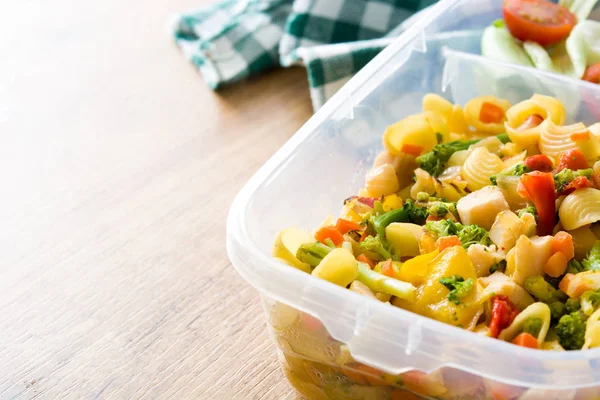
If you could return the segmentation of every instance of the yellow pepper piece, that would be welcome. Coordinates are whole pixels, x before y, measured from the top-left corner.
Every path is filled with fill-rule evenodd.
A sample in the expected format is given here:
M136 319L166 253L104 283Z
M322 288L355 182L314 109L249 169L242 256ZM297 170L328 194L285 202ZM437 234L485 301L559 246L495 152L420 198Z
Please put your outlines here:
M423 281L427 272L429 262L430 262L440 253L437 249L432 252L417 256L407 261L402 264L398 275L398 279L411 283L416 286L420 285Z
M399 208L403 206L403 203L402 198L395 194L390 194L392 195L388 195L384 196L382 204L384 211L388 212Z

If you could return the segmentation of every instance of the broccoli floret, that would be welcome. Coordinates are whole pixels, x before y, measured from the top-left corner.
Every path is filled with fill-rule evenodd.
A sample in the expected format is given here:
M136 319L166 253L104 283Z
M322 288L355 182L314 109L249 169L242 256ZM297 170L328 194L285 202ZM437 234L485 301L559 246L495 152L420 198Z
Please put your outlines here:
M577 273L585 271L585 267L578 261L576 259L572 259L568 262L568 266L566 272L568 273L577 274Z
M600 270L600 240L597 240L585 259L581 263L583 266L585 271L592 270Z
M488 231L483 228L476 225L463 225L460 223L456 223L450 220L441 220L439 221L431 221L426 223L425 228L432 233L433 233L438 237L457 235L463 247L467 248L474 244L478 243L487 246L493 243L490 240Z
M537 222L537 220L538 216L537 211L534 205L528 205L528 206L518 211L518 215L520 219L525 213L527 213L532 214L535 218Z
M561 291L556 289L541 276L533 276L526 279L524 283L524 287L533 297L542 302L547 303L553 303L557 301L565 301L567 296Z
M507 264L506 260L503 259L497 262L491 267L489 269L490 274L492 274L497 271L502 272L504 272L506 268Z
M500 176L520 176L531 171L528 167L523 164L517 164L513 166L502 171L496 175L490 177L490 180L493 185L497 185L497 177Z
M580 299L582 312L589 317L600 305L600 290L596 291L587 291L581 295Z
M429 214L435 216L439 218L444 218L450 213L455 215L457 214L456 209L456 203L450 202L438 201L430 202L428 206L428 210Z
M525 321L522 326L522 332L526 332L530 334L535 337L537 337L542 327L543 322L541 318L533 317L531 317L526 320Z
M321 261L332 249L332 248L322 243L318 242L302 244L298 249L296 254L296 258L302 262L306 263L312 266L312 267L316 267Z
M457 235L463 247L466 248L470 247L473 244L481 244L485 246L488 246L492 244L491 240L489 237L489 232L485 229L479 226L475 225L464 225L459 231Z
M458 151L468 149L471 145L480 141L481 139L475 140L460 140L447 143L439 144L433 147L432 151L429 152L417 157L416 161L420 168L426 171L433 176L439 176L447 166L447 163L452 154ZM506 143L510 141L507 134L503 134L496 137L503 143Z
M581 310L581 302L579 298L569 298L565 303L565 312L566 314L570 314Z
M386 240L381 236L378 235L374 237L370 236L366 237L360 244L360 248L366 250L374 255L378 256L379 260L384 260L391 259L395 261L399 261L400 259L399 255L394 251L390 249Z
M392 223L397 222L409 222L421 225L425 222L429 214L426 208L417 206L412 200L407 200L402 207L379 215L372 215L369 219L369 223L373 230L379 235L383 237L385 236L385 228Z
M565 304L559 301L558 301L548 304L548 305L551 311L551 316L553 320L559 320L566 312L566 308Z
M568 184L578 177L583 176L589 179L594 171L590 168L588 169L576 170L574 171L570 169L566 168L557 173L554 177L555 187L556 191L559 192L563 191Z
M569 350L578 350L582 348L585 340L586 319L583 313L575 312L561 317L556 327L556 332L559 338L559 342L564 349Z
M446 287L450 292L447 297L450 301L455 303L457 305L461 304L461 299L467 295L473 288L474 282L472 278L465 279L459 275L455 275L450 277L444 277L440 279L440 283Z

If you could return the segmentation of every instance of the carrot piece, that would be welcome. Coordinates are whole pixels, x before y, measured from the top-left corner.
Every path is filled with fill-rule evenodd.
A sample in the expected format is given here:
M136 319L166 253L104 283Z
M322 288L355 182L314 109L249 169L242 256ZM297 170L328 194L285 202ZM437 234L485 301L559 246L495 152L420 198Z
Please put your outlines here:
M571 273L567 273L562 279L559 283L559 289L561 290L568 295L570 295L569 288L570 290L571 283L576 277L576 275ZM573 292L573 296L569 296L572 297L579 297L574 294Z
M543 122L544 118L539 115L535 114L531 114L519 127L516 128L517 131L521 131L533 128L539 125Z
M358 371L355 370L358 364L359 363L347 363L341 370L342 374L350 380L355 383L361 385L368 385L369 383L365 376Z
M363 254L360 254L357 258L356 256L357 261L364 262L362 263L367 263L370 267L372 269L374 268L376 264L374 261Z
M564 231L559 231L552 239L552 253L561 252L565 255L565 257L569 260L574 257L574 243L571 235Z
M396 276L391 259L387 259L382 265L381 268L380 273L384 275L392 278L396 278Z
M529 348L533 348L537 349L538 347L538 343L536 338L529 333L525 332L520 333L515 339L513 339L512 343L520 346Z
M576 142L579 141L585 141L590 139L590 133L588 130L584 130L586 131L578 132L574 133L570 135L571 140Z
M432 214L431 214L427 217L426 222L435 221L439 221L443 218L441 218Z
M572 170L585 169L589 168L589 165L586 160L584 154L580 150L576 149L572 149L561 153L558 157L557 172L559 172L564 169L567 168Z
M401 152L412 155L417 156L421 155L424 149L424 147L422 146L410 144L403 144L401 150Z
M441 237L436 241L435 246L440 252L449 247L455 246L459 246L462 244L457 236L451 235L453 236L449 236Z
M383 372L375 368L362 364L358 364L355 368L360 371L364 373L364 376L369 383L374 386L389 386L390 383L382 379L384 377Z
M492 103L484 102L481 107L479 117L480 121L484 123L501 123L505 116L504 110L500 107Z
M326 239L331 239L336 246L340 245L344 242L343 236L335 227L331 226L326 226L316 231L315 237L318 241L325 244Z
M345 219L339 218L336 223L336 228L341 234L345 234L353 230L359 230L361 227L358 223L351 221Z
M551 256L546 263L544 267L544 272L548 275L552 277L557 277L561 276L565 272L567 268L568 260L562 251L558 251Z

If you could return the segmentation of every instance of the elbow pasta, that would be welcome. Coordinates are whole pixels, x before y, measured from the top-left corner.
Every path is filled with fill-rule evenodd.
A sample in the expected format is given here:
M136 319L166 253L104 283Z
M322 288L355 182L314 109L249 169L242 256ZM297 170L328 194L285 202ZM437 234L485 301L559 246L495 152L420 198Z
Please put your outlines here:
M551 318L551 311L548 305L540 302L537 302L530 305L521 312L517 316L509 327L503 330L499 336L499 339L508 341L512 341L523 329L523 324L530 318L538 318L542 320L541 328L536 338L538 342L538 346L541 346L544 342L550 326Z
M480 96L469 101L463 108L436 94L423 97L421 113L405 117L386 129L382 139L384 150L377 155L361 189L346 199L338 219L328 218L311 234L292 227L279 232L272 253L277 259L314 276L365 295L365 301L379 301L449 324L493 338L532 348L557 351L586 349L600 347L600 306L588 292L600 290L600 152L600 122L588 127L582 122L565 125L566 109L558 99L537 94L512 106L508 101L491 96ZM574 317L560 318L567 313L566 298L580 299L587 320ZM506 310L499 319L497 309Z

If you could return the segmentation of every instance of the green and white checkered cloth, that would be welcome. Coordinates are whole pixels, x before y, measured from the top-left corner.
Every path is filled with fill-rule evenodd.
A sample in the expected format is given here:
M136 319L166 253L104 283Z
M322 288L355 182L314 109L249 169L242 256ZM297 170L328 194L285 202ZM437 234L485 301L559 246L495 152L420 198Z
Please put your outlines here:
M418 11L432 4L437 0L222 0L216 4L176 17L173 30L176 42L182 49L184 53L200 71L209 85L215 89L279 65L284 66L303 64L307 69L313 105L315 111L349 79L385 47L400 32L411 22L406 19Z

